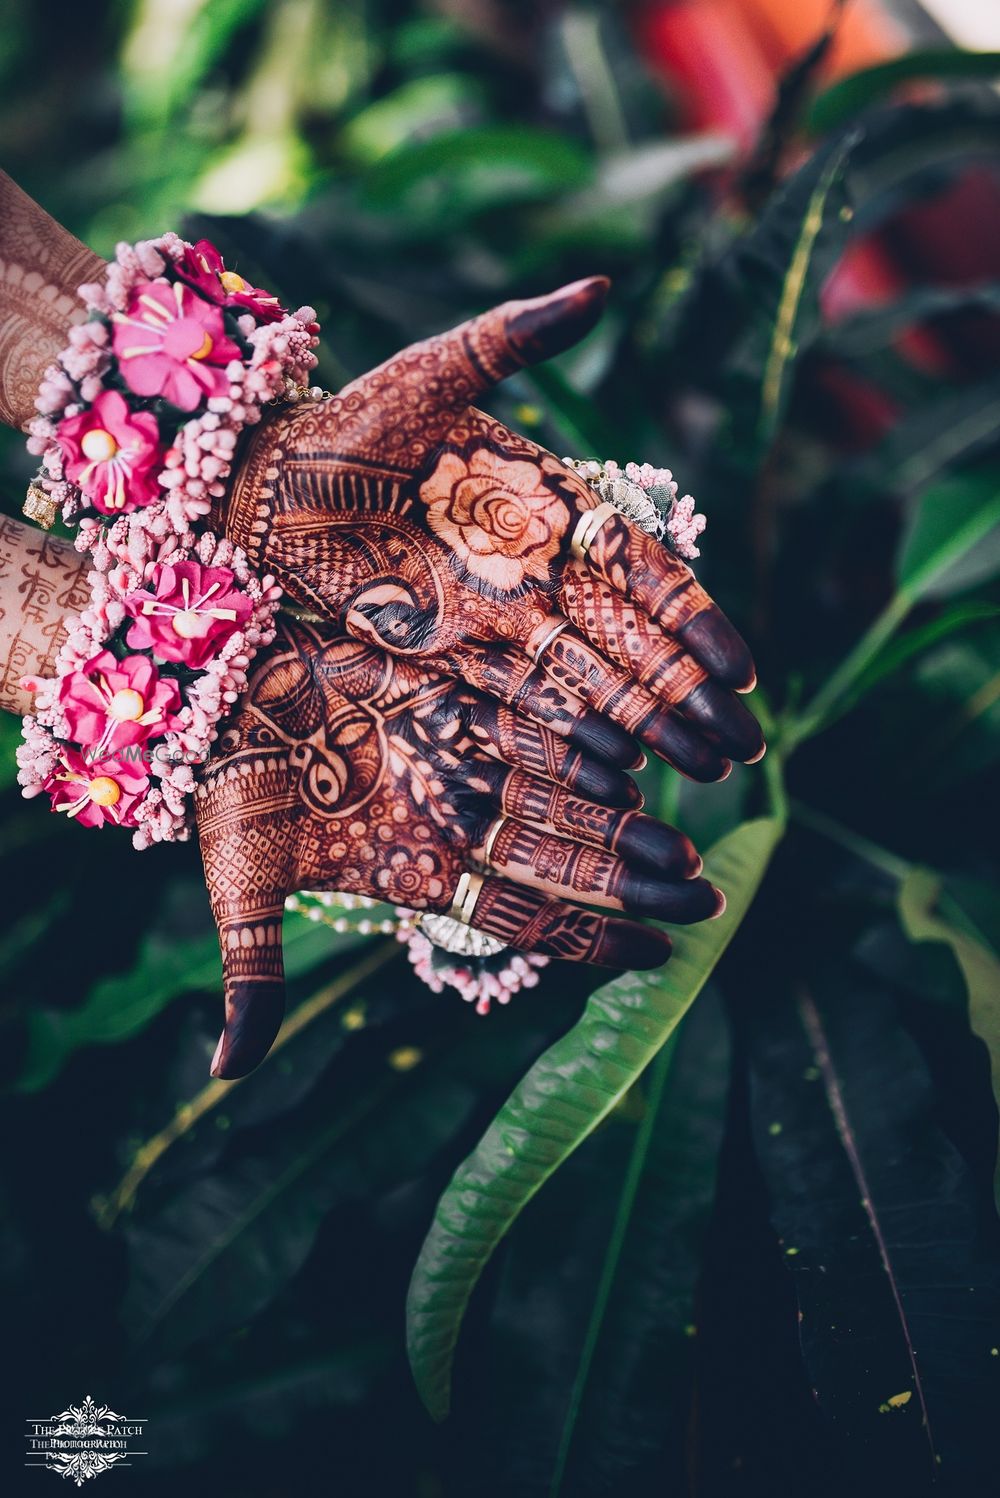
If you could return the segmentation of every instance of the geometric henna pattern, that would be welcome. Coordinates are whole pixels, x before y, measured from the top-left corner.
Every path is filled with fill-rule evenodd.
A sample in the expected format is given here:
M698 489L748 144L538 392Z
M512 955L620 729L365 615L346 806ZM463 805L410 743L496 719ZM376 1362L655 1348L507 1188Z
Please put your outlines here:
M719 910L719 894L697 874L701 865L688 839L634 810L635 793L622 771L595 763L547 730L416 663L340 633L332 626L284 618L275 641L257 665L239 710L224 732L196 791L197 823L211 905L219 929L225 981L226 1025L213 1068L218 1075L235 1076L257 1064L274 1037L282 1015L281 918L285 895L301 887L350 891L416 909L448 911L462 872L474 867L491 828L502 813L507 819L496 834L472 923L518 948L611 965L652 966L664 961L670 949L664 933L569 902L681 921L704 919ZM618 798L620 810L589 800L589 774Z
M695 778L721 778L731 757L754 758L763 748L758 727L730 690L750 686L754 668L744 643L683 562L616 514L599 531L585 563L570 557L570 542L579 518L599 503L591 487L550 453L476 409L473 402L506 374L567 347L594 324L603 304L606 283L595 277L533 302L508 303L450 332L411 346L329 399L278 411L251 432L217 520L260 567L274 574L293 601L357 638L464 680L585 747L628 764L636 754L623 740L631 734ZM548 638L568 617L576 628Z

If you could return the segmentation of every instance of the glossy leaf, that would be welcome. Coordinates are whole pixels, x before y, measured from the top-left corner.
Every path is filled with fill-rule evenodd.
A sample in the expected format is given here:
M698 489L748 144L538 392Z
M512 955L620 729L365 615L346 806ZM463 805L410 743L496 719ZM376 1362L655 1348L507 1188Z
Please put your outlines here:
M984 1223L980 1184L939 1122L938 1103L924 1059L903 1027L894 997L839 962L818 987L760 995L747 1021L754 1135L771 1202L771 1215L799 1303L799 1338L809 1384L844 1464L840 1478L857 1469L858 1452L863 1450L866 1472L892 1472L900 1491L924 1493L946 1473L954 1493L982 1491L992 1462L989 1415L1000 1370L993 1354L1000 1325L1000 1277Z
M408 1301L408 1340L410 1359L418 1390L432 1415L441 1420L448 1412L452 1359L466 1305L486 1262L522 1209L549 1177L609 1113L664 1044L703 987L750 906L783 829L779 820L766 818L744 824L715 846L706 858L706 874L727 893L728 907L720 919L677 933L673 958L662 970L649 974L628 974L592 994L581 1020L536 1062L499 1113L472 1155L460 1166L440 1202L413 1274Z
M966 986L971 1028L988 1049L994 1097L1000 1108L1000 954L944 885L942 878L932 870L918 867L901 884L898 899L900 920L908 937L915 942L941 942L950 948L960 969ZM999 1160L994 1180L995 1197L1000 1210L1000 1164Z
M898 587L912 601L929 596L940 596L949 591L949 580L957 563L977 550L994 528L1000 524L1000 480L994 470L980 473L956 475L937 484L921 495L901 543L896 568ZM965 573L962 587L981 581L1000 570L1000 557L990 550L985 572L980 575Z
M791 378L799 352L817 336L820 328L819 290L846 243L851 213L845 172L858 138L851 136L811 159L774 194L752 234L738 248L733 256L744 294L750 300L752 324L749 335L736 355L736 367L741 379L750 383L754 391L756 440L763 445L771 440L783 417L791 387Z

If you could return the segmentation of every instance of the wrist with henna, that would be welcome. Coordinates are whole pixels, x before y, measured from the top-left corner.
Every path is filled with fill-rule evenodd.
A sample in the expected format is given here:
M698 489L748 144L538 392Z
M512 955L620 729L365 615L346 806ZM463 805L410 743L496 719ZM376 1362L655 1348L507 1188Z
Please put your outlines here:
M535 301L508 304L399 354L329 399L280 412L252 432L222 510L225 529L258 565L275 574L292 599L351 634L432 669L453 673L560 734L581 730L592 751L627 765L634 760L633 737L695 780L724 778L733 759L753 761L764 752L759 726L737 693L753 687L754 666L743 641L679 557L615 513L607 514L584 556L573 538L599 503L591 486L558 459L471 405L500 378L567 347L595 324L607 285L597 277Z

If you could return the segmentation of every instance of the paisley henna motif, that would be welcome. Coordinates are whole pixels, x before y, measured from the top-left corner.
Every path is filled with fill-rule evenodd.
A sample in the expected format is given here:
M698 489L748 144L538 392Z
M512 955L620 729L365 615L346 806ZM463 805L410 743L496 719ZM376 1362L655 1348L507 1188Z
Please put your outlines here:
M570 558L570 539L581 516L596 509L597 497L582 478L541 448L470 405L502 374L564 348L597 320L606 285L599 277L532 302L510 303L455 330L406 350L329 400L276 415L254 434L224 507L225 528L301 605L380 647L475 682L480 689L601 753L594 712L696 779L724 777L731 758L754 759L764 750L759 727L729 689L750 687L754 671L746 646L691 573L668 549L613 514L597 533L585 563Z
M261 1060L280 1024L283 1004L280 933L284 896L300 888L348 890L419 910L448 911L463 872L475 868L490 839L488 872L476 904L472 924L521 949L610 965L655 966L670 953L663 933L568 903L575 898L611 910L683 922L709 918L721 908L721 896L697 874L701 863L687 838L630 808L630 783L618 770L590 763L546 730L436 674L327 627L289 620L254 675L242 709L225 733L197 791L197 821L210 897L220 933L226 992L226 1027L213 1067L217 1075L238 1076ZM592 774L623 809L588 802L578 792ZM543 767L564 779L562 788L534 772ZM507 819L492 838L499 813Z

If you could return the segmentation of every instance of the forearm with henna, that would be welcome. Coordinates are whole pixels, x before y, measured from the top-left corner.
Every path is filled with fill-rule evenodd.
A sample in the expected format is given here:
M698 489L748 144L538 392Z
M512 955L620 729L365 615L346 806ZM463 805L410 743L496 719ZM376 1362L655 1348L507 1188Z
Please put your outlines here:
M44 372L66 344L69 327L85 315L76 290L82 283L103 279L106 263L53 219L6 174L0 170L0 420L22 429L36 413L34 404Z
M0 708L21 715L31 711L31 693L20 684L23 677L53 675L56 655L66 635L66 617L80 612L89 603L88 560L79 556L71 544L11 518L0 516Z

